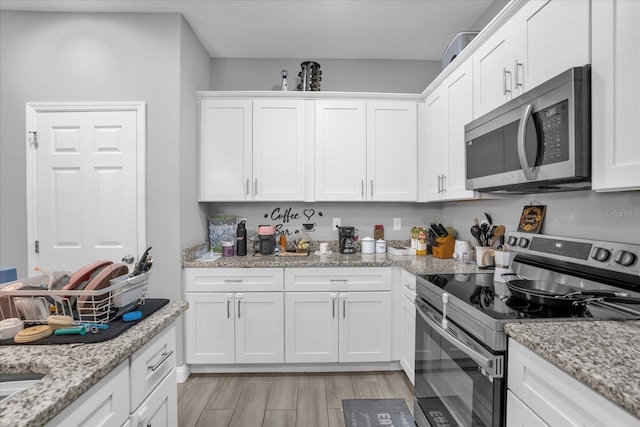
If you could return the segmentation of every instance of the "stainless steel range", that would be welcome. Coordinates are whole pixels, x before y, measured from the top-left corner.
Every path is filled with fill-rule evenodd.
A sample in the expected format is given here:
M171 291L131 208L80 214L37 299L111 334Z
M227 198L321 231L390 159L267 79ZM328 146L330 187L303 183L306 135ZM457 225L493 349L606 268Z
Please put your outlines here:
M522 321L587 320L611 320L640 319L640 245L510 232L507 241L510 249L517 253L512 265L515 276L510 276L508 284L494 281L494 271L472 274L426 275L417 277L416 317L415 416L418 426L487 426L500 427L505 425L507 338L503 329L505 323ZM549 289L563 289L561 294L551 293Z

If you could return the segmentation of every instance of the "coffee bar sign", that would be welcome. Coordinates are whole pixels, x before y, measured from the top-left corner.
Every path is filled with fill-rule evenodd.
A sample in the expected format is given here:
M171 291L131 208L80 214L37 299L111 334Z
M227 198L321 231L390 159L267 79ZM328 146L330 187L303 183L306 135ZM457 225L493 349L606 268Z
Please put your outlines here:
M311 232L315 231L317 223L315 222L318 218L323 216L322 212L309 208L297 210L291 207L286 208L278 207L271 211L264 213L263 217L271 223L275 228L277 235L291 236L303 232Z

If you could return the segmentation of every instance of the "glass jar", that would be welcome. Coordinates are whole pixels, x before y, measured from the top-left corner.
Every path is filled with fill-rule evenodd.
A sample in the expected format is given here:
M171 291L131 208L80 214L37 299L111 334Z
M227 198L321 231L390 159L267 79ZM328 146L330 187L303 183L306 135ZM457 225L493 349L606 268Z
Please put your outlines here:
M374 226L374 240L384 240L384 229L383 225L379 224Z
M225 257L230 257L234 256L234 242L232 241L224 241L226 242L222 242L222 256Z

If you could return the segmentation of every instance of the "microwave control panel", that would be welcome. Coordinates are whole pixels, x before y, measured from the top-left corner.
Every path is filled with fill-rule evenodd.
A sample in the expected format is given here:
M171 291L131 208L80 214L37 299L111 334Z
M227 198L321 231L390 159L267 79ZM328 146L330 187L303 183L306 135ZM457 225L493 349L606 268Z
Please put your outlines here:
M541 148L540 158L537 164L550 164L565 161L569 159L569 144L568 131L569 127L568 106L568 101L566 100L549 107L536 111L533 115L536 126L541 142Z

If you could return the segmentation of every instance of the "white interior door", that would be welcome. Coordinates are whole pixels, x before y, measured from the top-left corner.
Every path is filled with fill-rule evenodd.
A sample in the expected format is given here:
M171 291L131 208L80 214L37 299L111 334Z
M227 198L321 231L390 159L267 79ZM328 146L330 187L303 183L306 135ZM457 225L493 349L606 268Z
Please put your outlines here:
M29 223L29 270L38 265L46 270L75 270L92 261L99 259L120 261L125 254L137 255L145 244L144 227L144 176L145 120L144 103L130 104L77 104L73 105L51 104L27 104L27 130L29 137L27 160L27 192Z

